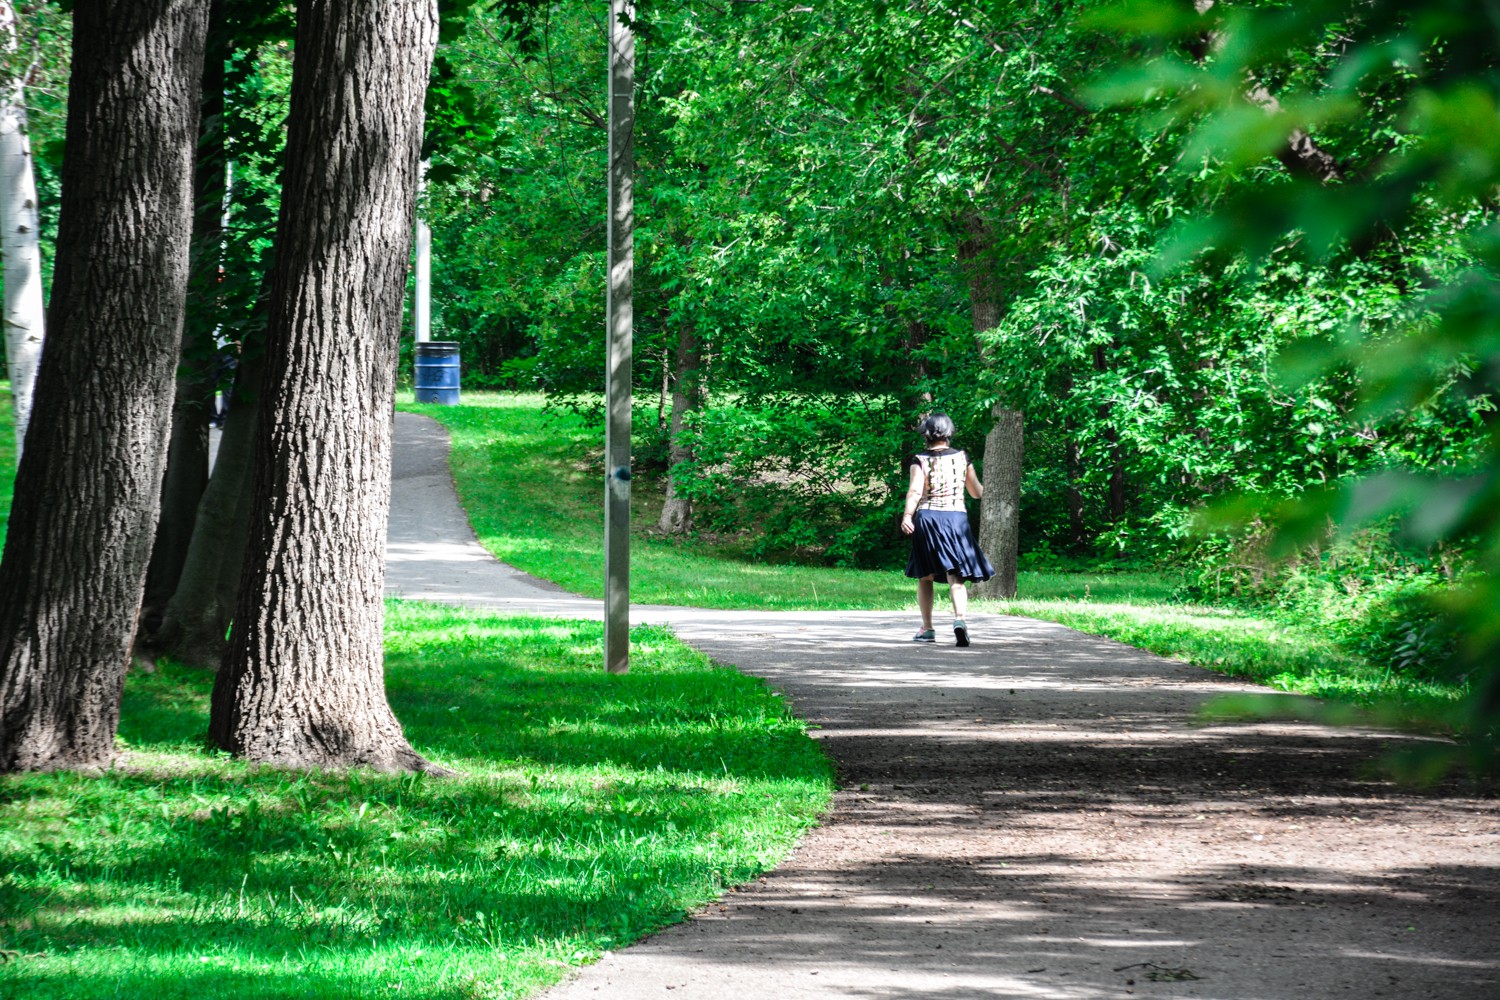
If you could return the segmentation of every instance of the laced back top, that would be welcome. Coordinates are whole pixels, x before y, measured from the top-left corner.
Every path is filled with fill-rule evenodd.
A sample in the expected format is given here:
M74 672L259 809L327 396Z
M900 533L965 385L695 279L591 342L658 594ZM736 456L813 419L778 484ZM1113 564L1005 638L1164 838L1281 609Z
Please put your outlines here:
M920 452L915 457L926 478L926 488L917 510L958 511L965 510L964 498L965 476L969 463L964 450L946 449Z

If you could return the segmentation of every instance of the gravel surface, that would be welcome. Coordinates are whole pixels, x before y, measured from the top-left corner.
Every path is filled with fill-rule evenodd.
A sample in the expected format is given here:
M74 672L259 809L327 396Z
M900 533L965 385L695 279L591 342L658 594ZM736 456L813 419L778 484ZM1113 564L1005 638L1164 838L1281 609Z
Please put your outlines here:
M546 1000L586 998L1059 998L1147 996L1259 1000L1386 997L1500 1000L1500 805L1494 792L1456 782L1424 790L1401 789L1372 775L1371 762L1409 736L1297 724L1198 725L1194 713L1211 696L1249 689L1214 674L1048 623L1000 615L971 615L975 646L959 650L941 628L936 647L911 643L914 615L881 612L771 613L639 608L632 619L670 622L684 640L782 690L838 765L841 783L832 811L781 866L682 923L606 958L545 995ZM570 617L600 617L599 603L560 592L478 555L440 460L446 438L431 420L400 414L388 588L391 593Z

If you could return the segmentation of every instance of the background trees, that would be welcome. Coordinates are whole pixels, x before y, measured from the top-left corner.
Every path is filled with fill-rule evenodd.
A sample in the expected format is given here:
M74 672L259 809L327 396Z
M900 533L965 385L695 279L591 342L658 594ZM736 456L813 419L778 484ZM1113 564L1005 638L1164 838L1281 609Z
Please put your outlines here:
M898 544L890 518L906 428L926 408L951 410L975 453L993 424L993 406L1025 414L1027 450L1021 477L1021 547L1031 558L1151 559L1179 552L1193 511L1209 498L1245 488L1282 495L1390 462L1441 463L1478 440L1485 402L1435 396L1428 410L1390 415L1375 429L1354 413L1360 373L1345 369L1291 388L1277 379L1272 361L1286 349L1325 342L1357 301L1373 326L1396 324L1421 284L1468 266L1457 216L1418 212L1398 237L1305 260L1289 240L1258 265L1227 247L1167 274L1152 263L1181 218L1199 218L1250 190L1300 177L1290 143L1299 134L1353 177L1378 168L1412 82L1395 73L1349 115L1313 126L1266 104L1331 70L1340 55L1315 27L1292 37L1271 69L1224 92L1255 112L1262 139L1255 155L1224 162L1199 145L1183 151L1195 115L1147 124L1132 109L1101 106L1088 88L1132 57L1121 36L1080 27L1083 5L1000 2L839 5L837 14L780 3L646 11L641 136L641 385L662 385L662 439L641 456L665 464L678 342L686 334L704 407L685 422L692 451L676 448L672 494L695 498L698 526L723 532L754 523L756 551L858 564L883 563ZM599 387L595 185L601 139L594 22L582 14L550 14L518 37L496 16L477 12L457 58L483 116L502 122L497 154L452 151L432 197L440 247L438 325L464 342L475 382L542 386L556 396ZM1221 75L1217 12L1193 13L1196 35L1171 44L1175 64Z
M1314 604L1378 655L1440 671L1454 649L1423 594L1472 571L1472 512L1442 530L1394 536L1382 521L1353 555L1317 517L1299 570L1311 589L1292 588L1270 558L1264 512L1248 531L1206 539L1193 527L1201 511L1226 498L1253 494L1269 504L1377 475L1372 511L1423 494L1382 472L1471 470L1487 460L1495 402L1478 333L1431 341L1417 334L1436 316L1486 317L1489 146L1455 123L1493 121L1491 34L1445 3L1418 15L1391 7L1132 4L1106 24L1088 4L995 1L956 3L764 4L644 9L641 131L638 385L660 386L656 441L639 440L637 462L671 470L661 529L677 529L687 499L696 530L741 537L752 555L862 565L891 565L900 461L920 412L947 409L976 454L1001 413L1024 431L1018 534L1022 565L1177 561L1199 580L1198 593ZM599 387L597 189L601 143L597 24L581 12L540 14L521 29L481 10L453 51L480 116L503 122L497 155L452 150L431 198L441 251L438 323L465 342L475 381L538 387L582 407Z

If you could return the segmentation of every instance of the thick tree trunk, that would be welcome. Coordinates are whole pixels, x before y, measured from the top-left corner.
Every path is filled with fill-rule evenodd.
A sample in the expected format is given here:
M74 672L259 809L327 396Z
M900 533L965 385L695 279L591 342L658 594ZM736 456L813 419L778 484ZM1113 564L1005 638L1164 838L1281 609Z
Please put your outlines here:
M185 322L174 396L169 448L156 536L148 569L140 630L147 638L159 628L166 605L176 591L191 540L197 511L209 478L209 420L213 412L216 333L220 319L218 277L221 256L225 168L223 128L225 61L222 0L211 3L194 174L194 221Z
M213 471L199 505L177 589L166 606L163 622L152 637L152 648L190 665L217 670L226 649L226 636L238 598L250 513L254 446L260 406L264 354L259 340L243 346L233 388L234 404L227 414Z
M80 0L74 6L73 56L59 230L47 345L0 572L0 770L26 770L104 765L113 755L123 677L140 604L155 523L182 322L191 229L192 171L207 3L198 0Z
M995 422L986 438L982 465L984 493L980 506L979 545L994 565L997 575L976 587L978 596L1009 598L1017 594L1019 531L1019 497L1024 455L1023 414L1002 401L995 404L991 412ZM995 264L992 251L992 237L987 223L975 213L964 219L965 238L960 242L958 253L968 287L977 354L983 362L988 351L980 335L1000 324L1000 302L995 286Z
M25 436L32 407L34 385L44 340L44 308L39 241L39 220L33 161L27 130L24 81L19 77L0 83L0 248L4 269L4 344L15 418L14 423L18 459L23 453ZM0 1L0 47L11 54L17 49L19 24L12 3Z
M701 408L699 371L701 364L701 348L691 321L684 321L680 327L676 355L676 373L673 385L666 498L658 526L663 533L684 534L692 529L692 501L678 493L673 469L679 464L692 461L694 454L685 441L686 417Z
M384 770L437 770L411 749L385 697L382 656L384 545L390 500L392 408L402 301L412 237L424 93L436 40L437 18L434 0L390 0L375 5L348 0L311 0L299 5L286 165L267 338L265 386L257 435L255 479L245 569L229 647L213 693L209 736L218 746L252 760L284 766L369 766Z

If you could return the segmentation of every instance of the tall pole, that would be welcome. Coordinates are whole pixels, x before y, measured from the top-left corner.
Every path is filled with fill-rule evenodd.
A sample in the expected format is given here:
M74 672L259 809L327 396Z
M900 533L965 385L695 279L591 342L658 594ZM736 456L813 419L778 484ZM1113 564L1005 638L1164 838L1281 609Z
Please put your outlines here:
M418 206L415 229L415 298L413 310L414 328L414 340L419 343L430 342L431 294L431 229L422 216L422 196L425 192L428 161L421 162L418 184Z
M431 293L431 231L429 225L419 216L416 221L415 240L416 256L415 267L414 340L423 343L430 341Z
M629 665L629 543L632 368L633 208L634 39L633 26L635 7L633 0L612 0L609 26L608 255L606 318L607 330L605 538L605 667L611 673L626 673Z

